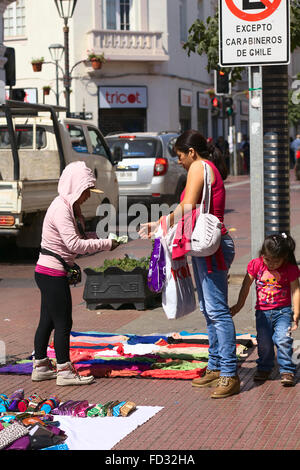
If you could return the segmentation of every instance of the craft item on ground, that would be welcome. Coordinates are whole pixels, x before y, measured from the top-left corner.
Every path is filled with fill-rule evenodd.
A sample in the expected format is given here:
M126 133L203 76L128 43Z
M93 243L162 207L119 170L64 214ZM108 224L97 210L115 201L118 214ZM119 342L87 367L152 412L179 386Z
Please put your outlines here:
M26 435L19 438L12 442L9 446L5 447L4 451L5 450L30 450L30 439L29 435Z
M23 425L17 422L14 422L0 432L0 450L3 449L13 442L17 440L19 438L29 433L28 429Z
M39 423L42 425L46 425L45 424L39 417L29 417L24 419L23 418L22 423L26 426L30 426L34 424Z
M8 409L9 403L8 396L4 394L1 394L0 397L0 412L4 412Z
M89 417L102 416L104 416L100 414L103 406L103 405L99 403L97 404L96 404L91 408L87 411L87 416Z
M45 400L36 393L35 393L30 396L18 402L18 410L22 412L27 411L33 411L33 412L38 410L38 405Z
M43 411L48 414L49 413L55 408L56 408L59 406L60 400L55 396L53 397L51 397L44 402L39 408L42 412Z
M133 411L136 410L136 404L134 402L128 401L126 403L120 407L120 410L121 416L126 417Z
M108 406L107 411L107 416L113 416L113 408L117 406L120 402L119 400L116 400L114 401Z
M47 427L39 424L34 425L29 431L30 438L31 444L31 450L37 450L42 448L51 446L56 445L62 443L66 440L67 436L64 431L60 430L58 434L57 431L52 432L54 430Z
M24 397L24 389L18 389L20 390L16 390L9 398L9 403L8 410L12 411L16 411L18 408L18 404Z
M69 450L69 448L67 444L63 443L64 444L59 444L57 445L44 448L43 448L39 450Z

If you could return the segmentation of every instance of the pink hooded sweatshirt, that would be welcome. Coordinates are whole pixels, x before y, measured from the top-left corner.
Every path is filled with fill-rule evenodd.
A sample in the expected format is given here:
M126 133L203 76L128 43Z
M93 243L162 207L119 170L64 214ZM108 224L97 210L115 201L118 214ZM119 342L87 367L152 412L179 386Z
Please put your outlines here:
M92 253L100 251L109 251L111 248L112 241L107 239L82 239L77 228L73 210L73 205L81 195L84 190L95 186L96 180L91 169L86 166L84 162L73 162L66 166L61 175L58 185L58 191L59 195L53 200L47 211L43 224L41 246L61 256L66 262L72 266L77 254L81 254ZM62 271L64 270L62 265L55 257L40 254L37 265Z

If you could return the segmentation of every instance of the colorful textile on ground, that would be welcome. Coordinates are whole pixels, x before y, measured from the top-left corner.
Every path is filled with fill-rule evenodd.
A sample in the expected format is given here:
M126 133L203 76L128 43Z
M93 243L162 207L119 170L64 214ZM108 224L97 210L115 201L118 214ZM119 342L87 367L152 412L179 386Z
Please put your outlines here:
M131 377L184 379L189 380L202 376L206 370L208 355L208 336L204 333L189 333L185 331L167 334L135 335L130 334L122 335L100 332L72 332L70 338L70 358L80 375L86 376L91 374L95 377ZM247 349L255 344L255 337L248 335L237 335L237 355L240 360L247 356ZM32 362L9 365L0 368L0 373L32 374ZM48 346L48 357L56 359L53 342Z

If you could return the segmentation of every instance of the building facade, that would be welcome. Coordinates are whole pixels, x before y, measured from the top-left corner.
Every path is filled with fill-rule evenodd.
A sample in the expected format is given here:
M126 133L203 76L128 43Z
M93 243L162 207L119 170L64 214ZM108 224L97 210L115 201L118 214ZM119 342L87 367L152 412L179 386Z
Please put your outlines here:
M4 13L9 5L14 1L12 0L0 0L0 103L4 103L6 98L5 87L6 89L6 74L5 65L7 62L7 57L5 56L6 48L4 44L4 30L3 17Z
M189 56L182 47L188 36L188 29L197 18L204 19L215 13L216 0L78 0L72 17L69 21L69 46L71 77L71 91L70 99L72 116L83 116L97 124L104 134L116 131L152 131L198 129L206 136L216 138L229 133L227 119L213 118L210 111L211 101L205 90L213 88L213 74L206 71L207 58L194 53ZM48 47L54 43L63 43L63 21L59 16L53 0L20 0L11 3L7 0L4 15L4 44L15 49L17 79L15 88L24 88L28 101L65 105L63 80L64 64L63 58L56 64L51 58ZM248 100L244 94L237 93L234 101L236 132L248 134ZM107 60L99 70L94 70L86 59L90 51L104 54ZM44 61L41 72L33 72L31 60L43 57ZM242 89L247 87L247 75L238 86ZM51 86L50 95L44 95L43 86Z

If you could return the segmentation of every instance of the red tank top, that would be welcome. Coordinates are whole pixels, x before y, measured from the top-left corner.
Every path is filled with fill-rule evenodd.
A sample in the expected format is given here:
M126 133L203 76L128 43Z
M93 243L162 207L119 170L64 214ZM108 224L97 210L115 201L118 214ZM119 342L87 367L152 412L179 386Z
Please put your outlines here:
M224 184L223 180L217 168L212 162L205 160L206 163L212 168L214 175L215 179L211 187L211 199L210 208L209 212L214 215L219 219L222 224L222 235L226 234L227 231L224 225L224 220L225 204L226 196ZM181 195L180 201L184 199L185 189ZM200 205L202 197L202 192L201 192L198 203Z
M225 189L223 180L217 168L212 162L205 160L208 165L212 168L215 178L213 183L211 186L211 194L210 213L216 216L222 224L221 234L224 235L228 232L224 224L225 198ZM191 219L189 222L185 222L183 217L178 224L178 233L183 234L179 240L175 235L174 244L178 246L173 246L172 257L174 259L182 257L190 250L190 237L194 228L196 220L196 211L193 209ZM220 247L217 253L216 253L219 269L226 269L223 258L221 249ZM190 230L182 229L182 224L186 224L190 225ZM211 271L210 267L211 263L211 257L207 258L207 263L209 267L209 272ZM185 190L181 193L180 201L184 200ZM200 205L202 197L202 191L198 201Z

